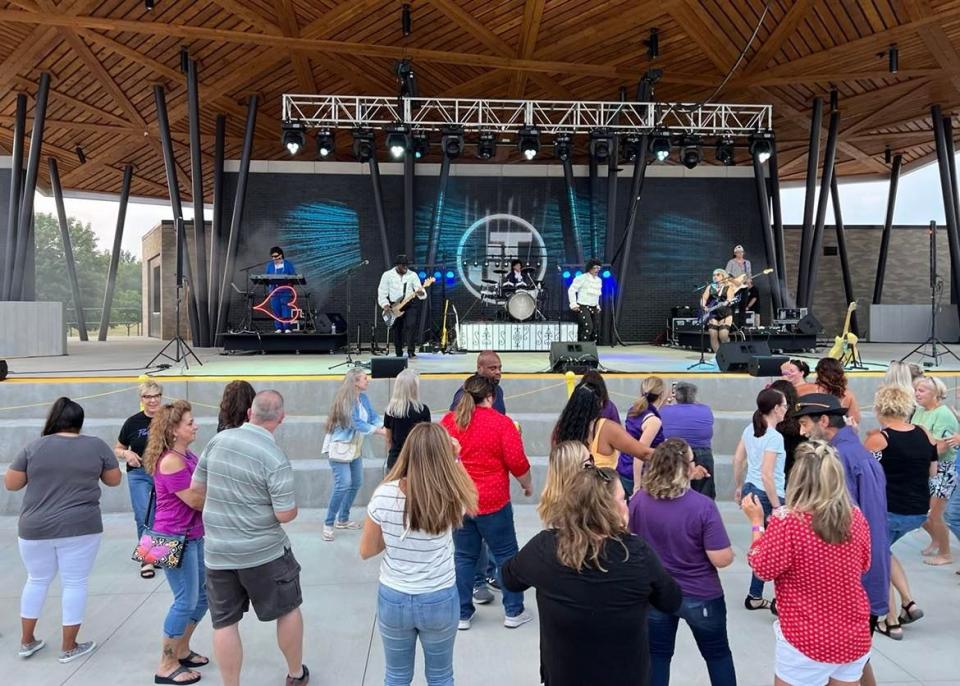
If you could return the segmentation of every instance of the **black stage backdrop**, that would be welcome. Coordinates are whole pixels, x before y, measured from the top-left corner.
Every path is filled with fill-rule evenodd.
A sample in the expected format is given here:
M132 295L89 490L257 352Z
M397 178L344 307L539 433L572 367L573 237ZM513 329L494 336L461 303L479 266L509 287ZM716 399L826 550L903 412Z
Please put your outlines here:
M602 181L599 201L592 216L587 179L578 177L574 221L563 177L450 176L439 219L440 237L435 266L424 265L437 203L438 177L416 177L416 255L410 257L413 269L442 276L430 292L434 325L439 325L444 295L456 305L461 321L496 316L495 307L482 305L478 295L485 279L493 279L502 255L518 254L535 267L549 294L544 314L553 321L560 310L560 296L570 281L562 275L577 257L573 241L579 239L586 257L611 258L602 254L606 233L606 187ZM249 273L263 272L272 245L280 245L299 272L306 276L313 306L321 312L342 312L354 334L361 323L365 340L377 309L375 291L385 266L370 177L365 174L308 174L250 173L235 279L239 286L246 276L240 269L253 265ZM750 178L650 178L644 186L630 258L620 331L623 341L651 341L666 325L672 305L697 303L696 285L707 281L713 268L725 266L735 244L743 244L756 272L765 266L754 179ZM402 176L382 175L390 255L403 251ZM629 201L630 178L619 179L616 237L623 235ZM237 174L225 175L225 208L232 207ZM759 283L765 308L770 308L767 285ZM614 274L605 287L617 288L624 275Z

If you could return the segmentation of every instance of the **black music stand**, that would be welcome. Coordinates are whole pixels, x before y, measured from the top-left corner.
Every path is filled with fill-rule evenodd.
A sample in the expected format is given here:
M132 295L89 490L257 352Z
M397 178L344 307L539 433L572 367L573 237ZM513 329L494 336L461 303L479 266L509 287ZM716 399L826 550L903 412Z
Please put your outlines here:
M185 238L182 218L176 218L175 225L177 250L176 255L176 295L175 306L176 334L174 338L167 342L155 356L147 363L146 368L152 368L159 358L166 358L176 364L183 364L184 369L189 369L189 357L192 356L198 365L203 366L202 362L181 335L181 305L184 282L183 267L183 242ZM168 349L173 345L173 354L168 353ZM171 365L159 365L164 368Z

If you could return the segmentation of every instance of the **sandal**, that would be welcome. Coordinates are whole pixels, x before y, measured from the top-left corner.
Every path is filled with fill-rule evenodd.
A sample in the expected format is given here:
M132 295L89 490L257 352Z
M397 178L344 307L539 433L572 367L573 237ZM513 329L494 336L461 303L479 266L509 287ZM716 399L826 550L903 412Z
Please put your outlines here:
M745 599L744 604L745 608L750 611L763 610L771 610L771 603L767 600L763 598L755 598L749 595Z
M176 680L176 677L190 671L187 667L181 666L165 677L155 674L154 682L155 684L186 685L197 683L201 678L201 674L196 674L195 678L179 681L181 680Z
M208 657L202 656L191 650L189 654L184 658L179 659L179 663L184 667L191 669L201 667L208 665L210 661Z
M900 624L891 624L885 619L878 621L876 628L877 632L893 640L898 641L903 640L903 631Z
M924 611L916 605L915 601L911 601L907 604L903 606L898 618L900 626L912 623L924 617Z
M306 665L302 665L302 675L299 677L293 677L288 674L285 682L285 686L305 686L309 683L310 677L309 671Z
M146 579L151 579L155 577L155 570L154 565L147 563L141 565L140 572L141 578Z
M779 616L777 606L777 601L775 597L771 602L770 606L770 610L773 615L778 617Z

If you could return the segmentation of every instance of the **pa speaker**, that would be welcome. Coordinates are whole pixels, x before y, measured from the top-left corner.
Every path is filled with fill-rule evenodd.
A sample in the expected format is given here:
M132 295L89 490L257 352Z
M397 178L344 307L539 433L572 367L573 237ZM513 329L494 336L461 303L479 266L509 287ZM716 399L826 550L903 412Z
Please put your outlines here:
M573 371L580 374L585 370L599 368L599 361L596 342L552 342L550 353L550 367L552 371L559 372Z
M754 356L770 356L771 352L768 343L761 341L754 342L727 342L721 344L716 354L716 362L721 372L736 371L747 371L749 363Z
M400 357L375 357L370 359L371 371L371 377L375 379L380 378L394 378L402 371L407 368L408 358Z
M816 335L820 333L823 328L821 324L814 315L808 314L797 322L795 329L797 333L805 335Z
M0 381L5 380L8 374L8 363L4 360L0 360Z
M788 362L790 358L783 356L753 356L748 363L748 372L750 376L759 377L773 377L781 375L781 367L784 363Z

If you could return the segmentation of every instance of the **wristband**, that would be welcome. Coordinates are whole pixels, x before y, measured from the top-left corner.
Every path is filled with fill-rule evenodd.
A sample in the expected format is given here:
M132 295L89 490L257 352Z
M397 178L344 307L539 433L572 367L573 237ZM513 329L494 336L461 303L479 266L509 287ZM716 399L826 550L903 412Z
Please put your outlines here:
M751 531L754 533L763 533L765 529L762 525L753 525Z

